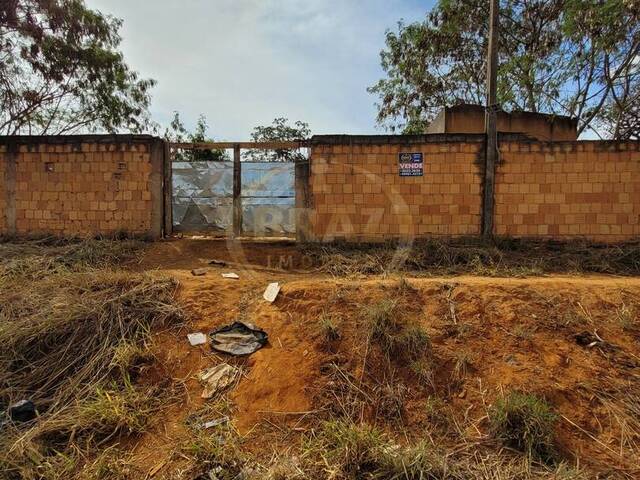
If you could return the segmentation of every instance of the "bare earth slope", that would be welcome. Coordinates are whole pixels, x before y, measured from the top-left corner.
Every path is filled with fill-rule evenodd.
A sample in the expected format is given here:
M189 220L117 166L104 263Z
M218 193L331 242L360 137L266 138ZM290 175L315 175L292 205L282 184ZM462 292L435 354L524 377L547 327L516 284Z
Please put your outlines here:
M259 245L230 252L225 242L186 240L153 245L135 269L154 270L174 276L181 284L179 299L191 317L185 329L156 333L153 348L158 361L146 375L146 382L168 377L184 386L184 396L163 413L151 430L131 444L137 468L160 478L178 476L189 461L175 454L177 446L189 441L189 417L204 412L212 419L228 412L243 441L243 448L265 465L289 449L295 453L302 438L324 420L340 415L353 415L381 427L401 443L430 438L454 449L461 445L499 449L490 436L486 413L496 398L511 390L530 392L546 399L559 415L556 431L558 449L563 459L595 474L634 479L640 474L640 401L640 327L636 309L640 304L640 279L609 276L506 278L462 276L446 278L353 277L343 278L277 269L305 264L294 249L285 245ZM370 334L362 312L369 306L402 296L401 310L426 330L432 347L423 362L407 364L392 358L388 366ZM247 358L229 358L214 353L209 346L190 347L185 338L189 331L208 331L239 319L254 323L269 332L270 344ZM202 388L196 378L197 371L225 360L243 367L243 376L229 392L223 406L208 407L200 397ZM261 299L265 286L274 280L284 285L273 305ZM347 378L363 395L346 393L341 379ZM206 276L192 276L191 268L210 267ZM240 280L223 279L220 274L231 270L240 275ZM210 259L225 259L231 266L208 266Z

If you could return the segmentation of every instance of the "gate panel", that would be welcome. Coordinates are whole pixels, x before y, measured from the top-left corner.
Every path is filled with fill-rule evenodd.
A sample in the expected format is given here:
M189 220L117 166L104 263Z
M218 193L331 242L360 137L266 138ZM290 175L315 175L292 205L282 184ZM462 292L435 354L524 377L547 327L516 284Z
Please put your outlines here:
M200 161L196 162L173 162L172 168L173 184L173 199L172 206L174 230L179 231L210 231L224 233L231 230L232 224L233 165L231 161Z
M291 162L242 162L241 176L242 220L242 232L249 235L272 236L290 236L295 234L295 164Z

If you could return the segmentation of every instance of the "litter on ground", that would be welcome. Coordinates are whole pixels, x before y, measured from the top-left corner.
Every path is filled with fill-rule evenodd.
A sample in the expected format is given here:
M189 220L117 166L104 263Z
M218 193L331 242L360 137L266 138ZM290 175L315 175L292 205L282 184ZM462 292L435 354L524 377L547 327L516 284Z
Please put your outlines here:
M12 404L9 408L9 416L12 421L17 422L26 422L33 419L37 416L35 404L30 400L24 399Z
M195 268L197 269L193 269L191 272L193 276L205 276L208 271L208 269L206 268Z
M218 351L235 355L247 355L253 353L268 343L268 334L263 330L250 323L234 322L233 324L222 327L211 332L210 336L212 348Z
M206 399L210 399L219 391L230 385L236 378L239 372L239 369L231 365L223 363L204 370L199 374L199 380L206 385L202 393L201 398Z
M232 272L228 273L223 273L222 276L223 278L234 279L238 279L240 278L236 273Z
M228 264L224 261L215 259L213 259L209 261L210 266L211 265L221 266L225 266Z
M193 333L187 334L188 340L191 346L195 346L205 344L207 340L206 335L206 334L199 332L197 332Z
M209 421L204 423L202 426L203 429L208 429L228 422L230 417L226 416L221 417L221 418Z
M280 290L280 286L278 282L273 282L275 283L270 283L267 287L263 295L263 298L269 302L274 302Z

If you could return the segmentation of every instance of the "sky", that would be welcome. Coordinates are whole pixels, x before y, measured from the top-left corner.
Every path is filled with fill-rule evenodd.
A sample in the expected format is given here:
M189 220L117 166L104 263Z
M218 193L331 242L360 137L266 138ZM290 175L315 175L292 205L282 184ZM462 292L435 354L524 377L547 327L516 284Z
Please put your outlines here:
M88 6L124 20L121 48L129 65L144 77L156 79L158 84L153 90L151 112L153 119L165 127L177 110L187 126L191 128L200 114L204 114L210 127L208 133L218 141L247 141L254 126L269 124L276 116L308 122L313 134L343 133L348 134L384 133L376 124L376 98L365 90L383 76L379 54L384 45L385 30L395 28L399 19L408 22L423 19L434 0L86 0Z

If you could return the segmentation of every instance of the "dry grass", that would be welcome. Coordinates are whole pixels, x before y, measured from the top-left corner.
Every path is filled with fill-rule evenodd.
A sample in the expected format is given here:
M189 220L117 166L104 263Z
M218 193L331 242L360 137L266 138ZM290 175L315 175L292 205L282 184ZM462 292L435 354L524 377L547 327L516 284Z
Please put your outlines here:
M294 431L281 427L289 442L269 459L260 456L264 439L247 446L254 439L236 434L231 423L203 431L202 421L232 414L231 404L208 404L187 419L188 434L166 456L167 465L180 464L179 478L365 479L498 480L548 479L561 480L594 478L568 467L539 464L553 456L553 442L549 432L552 413L534 401L514 402L508 396L488 411L493 434L507 446L523 450L524 454L505 449L485 432L486 419L457 414L450 399L433 385L438 365L452 366L450 382L469 382L482 361L466 349L442 359L436 332L432 341L420 324L421 306L413 284L401 277L397 283L382 285L387 300L362 306L338 289L312 326L319 341L333 345L321 387L321 405ZM134 472L118 440L149 430L156 416L172 399L171 383L145 387L144 368L155 360L146 346L152 329L181 322L182 314L173 301L176 285L172 280L120 271L113 264L126 261L141 247L137 242L101 242L0 244L0 363L0 409L24 396L35 399L41 416L28 424L4 426L0 439L0 479L108 479L143 478L147 472ZM607 389L588 392L607 409L601 419L623 426L620 454L631 457L640 445L639 392ZM450 318L459 340L468 334L464 308L456 309L449 291ZM635 310L624 305L614 314L621 327L635 331ZM427 391L431 394L419 421L424 430L407 429ZM503 271L474 260L465 264L453 259L453 265L470 265L493 272ZM329 308L338 304L349 309L349 316ZM353 329L365 326L365 334L354 338ZM367 269L381 260L370 256ZM240 311L248 311L249 300L244 301ZM296 443L296 435L305 435L302 444Z
M42 241L0 244L0 343L4 346L0 352L0 402L4 407L25 397L33 400L38 410L38 418L25 424L7 424L0 440L0 469L7 478L72 478L99 445L103 445L116 435L143 432L170 389L136 386L133 381L145 364L152 360L145 348L151 329L180 322L183 314L173 301L177 285L172 279L154 277L118 270L114 263L125 261L142 246L137 241L102 241L50 244Z
M523 479L586 480L588 476L563 464L552 469L541 465L532 464L524 458L486 451L478 444L462 444L452 449L444 449L428 441L421 441L407 445L398 445L384 432L365 423L358 424L345 421L331 421L325 423L307 439L303 451L304 467L308 478L348 479L421 480L505 480Z
M78 272L111 267L125 261L132 259L134 254L143 247L144 243L136 240L95 240L73 241L47 238L40 240L4 243L0 242L0 281L13 279L28 280L39 279L52 274Z
M216 428L215 435L198 427L194 427L188 440L179 446L179 452L190 460L188 469L185 473L184 478L216 478L220 480L230 480L238 478L244 478L242 473L249 462L248 456L241 450L241 439L235 431L226 424Z
M430 351L431 345L428 333L418 324L408 317L402 301L397 298L384 300L362 306L361 315L365 320L370 339L379 346L383 354L389 359L399 360L409 363L415 362L421 359Z
M597 244L581 241L558 242L554 241L501 238L489 241L471 237L466 238L443 240L434 239L418 240L408 245L392 242L377 244L337 243L329 244L308 244L300 247L302 252L319 271L338 276L357 274L385 274L398 271L402 272L425 273L437 275L468 273L491 276L520 276L559 272L568 273L598 273L628 275L640 275L640 242L632 242L614 246Z
M546 401L533 395L519 392L511 392L497 400L489 412L489 418L491 425L491 429L495 437L507 446L523 452L530 458L548 462L556 458L554 442L555 427L558 417Z
M373 405L375 401L370 389L351 373L336 363L330 363L323 368L325 374L328 380L326 384L322 387L319 393L319 406L322 410L326 411L329 418L341 418L354 419L359 418L362 414L363 408L367 405Z

